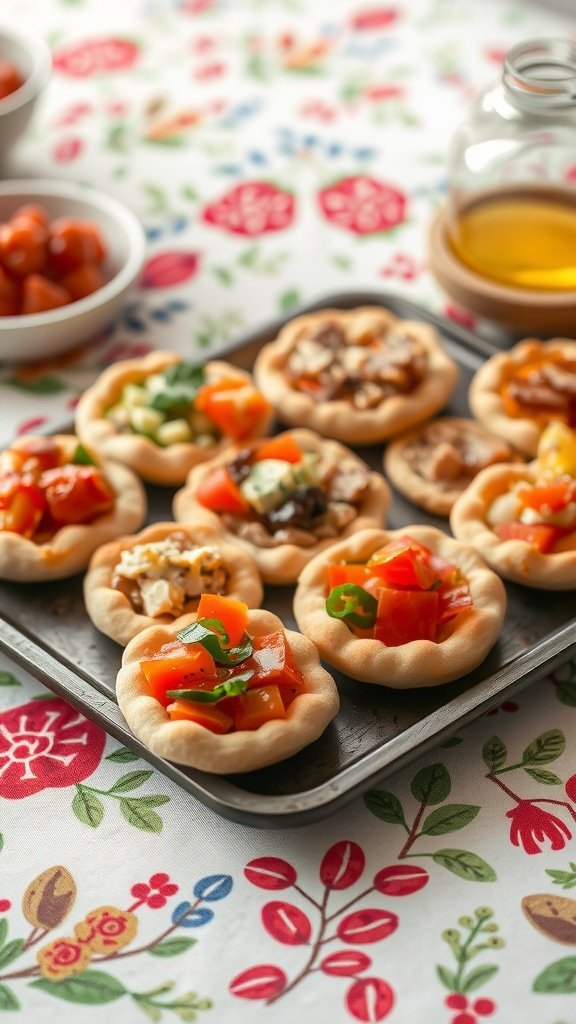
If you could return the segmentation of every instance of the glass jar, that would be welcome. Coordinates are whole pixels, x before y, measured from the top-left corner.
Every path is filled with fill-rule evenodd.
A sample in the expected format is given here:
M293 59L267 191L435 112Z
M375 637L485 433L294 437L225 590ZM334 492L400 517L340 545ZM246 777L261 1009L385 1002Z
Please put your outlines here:
M454 136L448 160L449 192L446 219L447 238L453 255L475 274L506 287L555 293L576 289L576 43L559 39L536 39L515 44L505 58L501 80L478 97L467 120Z

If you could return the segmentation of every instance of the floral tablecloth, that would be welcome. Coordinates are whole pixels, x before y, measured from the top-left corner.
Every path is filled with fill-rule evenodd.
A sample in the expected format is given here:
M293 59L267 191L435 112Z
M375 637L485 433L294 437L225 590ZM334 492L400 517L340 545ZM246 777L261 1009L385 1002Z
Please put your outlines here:
M576 1014L576 670L572 663L481 719L427 757L320 824L283 832L241 828L214 815L3 657L0 661L0 1012L13 1021L205 1021L225 1022L368 1021L438 1024L575 1024ZM426 271L425 228L445 193L445 156L449 138L476 91L495 76L507 47L525 37L575 34L575 19L526 0L399 0L388 4L372 0L88 0L2 0L2 20L43 32L54 51L54 76L28 134L12 154L4 175L61 177L93 183L127 202L145 223L150 249L141 282L114 333L52 363L0 370L0 438L63 422L85 385L110 361L166 346L202 358L242 332L304 302L347 289L392 290L474 326L469 317L446 302Z

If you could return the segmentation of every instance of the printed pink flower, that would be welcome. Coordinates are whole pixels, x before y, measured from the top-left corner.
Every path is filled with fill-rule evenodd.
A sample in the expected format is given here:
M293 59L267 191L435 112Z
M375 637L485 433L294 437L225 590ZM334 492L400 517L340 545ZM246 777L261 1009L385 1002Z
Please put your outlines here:
M11 905L11 901L7 899L0 899L0 913L4 913L8 911L10 909Z
M101 758L105 743L105 733L99 726L87 719L58 697L31 702L8 710L0 714L0 797L20 800L44 789L71 786L93 774Z
M59 163L69 163L76 159L81 153L84 147L84 141L77 137L69 137L58 142L54 148L53 153L53 159Z
M507 812L506 816L511 819L510 839L513 845L522 847L525 852L532 855L542 852L541 844L549 840L552 851L563 849L566 844L566 839L571 839L571 832L565 823L554 815L537 807L530 800L521 800L518 805Z
M47 417L33 417L35 418L28 419L19 424L16 432L18 436L37 430L44 426L47 421Z
M150 909L157 909L162 907L167 903L167 898L177 893L179 889L178 885L171 882L168 875L164 873L157 873L150 877L148 883L142 882L135 883L130 890L132 896L137 900L139 904L145 903Z
M392 7L373 6L357 11L352 17L351 27L358 31L365 31L380 30L388 27L395 23L399 15L398 8Z
M149 259L145 264L139 282L140 287L147 289L171 287L182 283L192 278L197 273L199 266L199 253L190 251L166 251L157 254Z
M455 322L469 329L474 330L476 326L476 320L472 314L458 306L451 303L447 303L444 308L444 314Z
M321 190L317 196L324 217L336 225L358 235L371 235L387 231L401 223L405 218L406 196L394 187L367 176L360 175L346 178Z
M103 37L79 43L75 43L55 54L53 62L54 69L73 78L83 78L106 72L113 72L127 69L133 66L139 57L139 47L130 40L114 37Z
M266 233L286 229L293 221L295 210L294 195L266 182L256 181L243 183L235 187L215 201L206 205L202 212L203 220L228 232L246 237L255 237Z

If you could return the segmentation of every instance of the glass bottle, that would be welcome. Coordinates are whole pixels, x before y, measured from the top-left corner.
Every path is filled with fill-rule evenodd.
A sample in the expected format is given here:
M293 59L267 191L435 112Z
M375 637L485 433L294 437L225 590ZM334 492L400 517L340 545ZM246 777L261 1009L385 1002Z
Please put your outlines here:
M501 79L478 97L466 122L456 131L448 161L449 191L446 224L449 244L454 255L473 272L501 285L556 293L576 289L576 43L559 39L537 39L518 43L506 54Z

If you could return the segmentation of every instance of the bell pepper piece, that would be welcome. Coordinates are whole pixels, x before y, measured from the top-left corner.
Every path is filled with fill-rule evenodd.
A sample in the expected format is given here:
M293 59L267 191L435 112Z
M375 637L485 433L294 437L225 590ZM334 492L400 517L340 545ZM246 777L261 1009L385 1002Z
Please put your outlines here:
M190 645L184 655L152 659L140 662L140 666L145 676L153 696L165 707L172 702L173 698L167 696L167 691L177 689L213 689L216 683L216 666L210 654L200 645Z
M249 383L243 380L228 378L215 383L201 386L195 398L195 408L213 421L221 432L236 441L244 440L254 434L262 421L270 413L270 405L262 395Z
M217 512L246 513L250 507L244 498L239 488L233 480L225 466L216 467L201 481L196 491L196 498L199 503L211 510Z
M566 529L546 524L526 524L518 522L498 524L494 531L501 540L518 540L523 541L531 545L543 554L549 553L560 538L566 534Z
M235 647L239 645L246 631L248 622L248 606L242 601L214 594L205 593L201 596L197 611L197 620L208 619L215 619L219 621L228 636L228 641L223 647Z
M460 611L473 605L472 598L467 584L463 583L456 586L438 589L438 606L437 619L438 625L455 617Z
M234 723L236 730L255 730L268 721L274 719L282 719L286 717L286 713L279 687L274 684L249 690L235 699L237 703L234 709Z
M417 640L425 639L436 642L437 632L438 595L435 591L401 590L393 590L384 587L379 594L378 610L374 630L374 638L391 647L399 646Z
M50 515L56 525L85 523L89 522L111 510L114 504L114 494L97 468L89 466L67 464L63 466L48 470L42 474L40 483L45 495Z
M184 720L193 722L217 734L224 734L230 732L234 726L233 718L218 707L207 704L200 704L182 700L176 700L169 704L166 709L171 721Z
M253 456L253 461L257 462L269 459L273 459L296 464L302 461L303 455L302 451L290 433L285 433L264 441L255 449Z
M417 587L423 590L427 590L436 583L438 577L430 563L431 551L409 537L401 537L385 546L373 555L368 563L374 574L380 576L388 587Z
M242 665L242 669L254 669L254 674L249 684L250 688L259 687L273 683L281 688L284 701L302 691L303 676L297 664L284 632L278 631L267 635L253 638L253 653Z
M354 564L342 564L331 564L328 569L328 590L329 592L336 587L348 583L355 584L362 587L370 577L374 575L367 566Z
M576 498L576 481L571 480L567 481L556 481L546 485L539 485L518 491L518 499L524 507L534 509L540 512L550 511L552 513L560 511Z
M16 533L27 538L31 538L39 525L46 508L46 502L43 492L30 475L22 477L17 474L8 474L0 479L0 530Z

